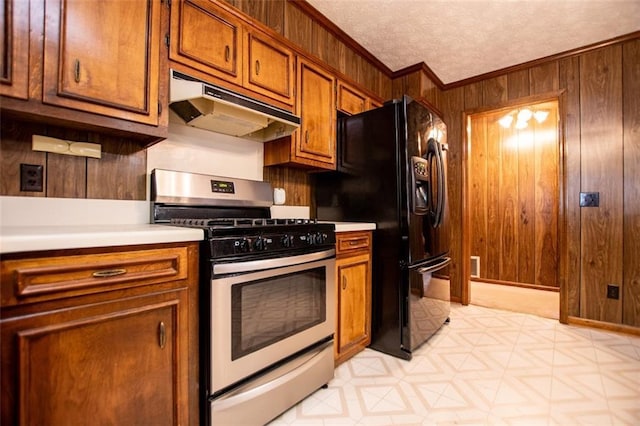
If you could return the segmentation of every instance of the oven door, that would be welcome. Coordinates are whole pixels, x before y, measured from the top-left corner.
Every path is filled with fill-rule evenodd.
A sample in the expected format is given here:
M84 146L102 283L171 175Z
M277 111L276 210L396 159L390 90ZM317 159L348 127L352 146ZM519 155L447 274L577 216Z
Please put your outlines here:
M229 263L214 264L210 303L211 338L210 345L210 391L214 396L222 390L324 339L330 338L334 334L335 290L335 249L325 251L281 258Z

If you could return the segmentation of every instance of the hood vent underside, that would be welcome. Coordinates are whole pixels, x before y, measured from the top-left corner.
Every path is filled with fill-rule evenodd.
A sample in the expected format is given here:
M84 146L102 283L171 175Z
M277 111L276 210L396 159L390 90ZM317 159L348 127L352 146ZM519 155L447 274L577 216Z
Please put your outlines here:
M170 108L181 122L187 125L216 132L261 142L265 142L289 135L300 126L300 118L285 110L277 108L237 93L204 82L176 71L171 70L170 99Z

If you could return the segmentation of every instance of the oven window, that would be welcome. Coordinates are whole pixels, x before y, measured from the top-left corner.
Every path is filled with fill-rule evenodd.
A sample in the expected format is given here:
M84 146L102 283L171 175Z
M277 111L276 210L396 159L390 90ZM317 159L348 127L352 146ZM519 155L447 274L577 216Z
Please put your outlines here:
M234 285L231 290L232 304L232 361L285 338L326 321L326 267L320 267L290 274L282 275L251 282Z

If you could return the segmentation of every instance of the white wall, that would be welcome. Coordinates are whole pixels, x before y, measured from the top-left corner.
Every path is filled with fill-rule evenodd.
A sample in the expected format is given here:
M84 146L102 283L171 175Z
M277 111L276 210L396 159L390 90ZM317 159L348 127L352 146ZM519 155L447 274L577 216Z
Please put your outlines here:
M264 148L262 143L211 132L172 122L169 127L169 138L150 147L147 150L147 171L149 175L154 168L160 168L172 170L208 174L219 176L240 178L263 181L263 154Z

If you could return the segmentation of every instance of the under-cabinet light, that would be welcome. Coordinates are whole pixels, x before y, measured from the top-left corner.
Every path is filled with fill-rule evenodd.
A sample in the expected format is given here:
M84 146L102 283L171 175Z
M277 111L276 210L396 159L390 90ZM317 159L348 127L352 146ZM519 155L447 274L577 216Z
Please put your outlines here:
M78 142L70 141L39 135L32 135L32 149L35 151L42 151L66 155L82 156L101 159L101 145L87 142Z

